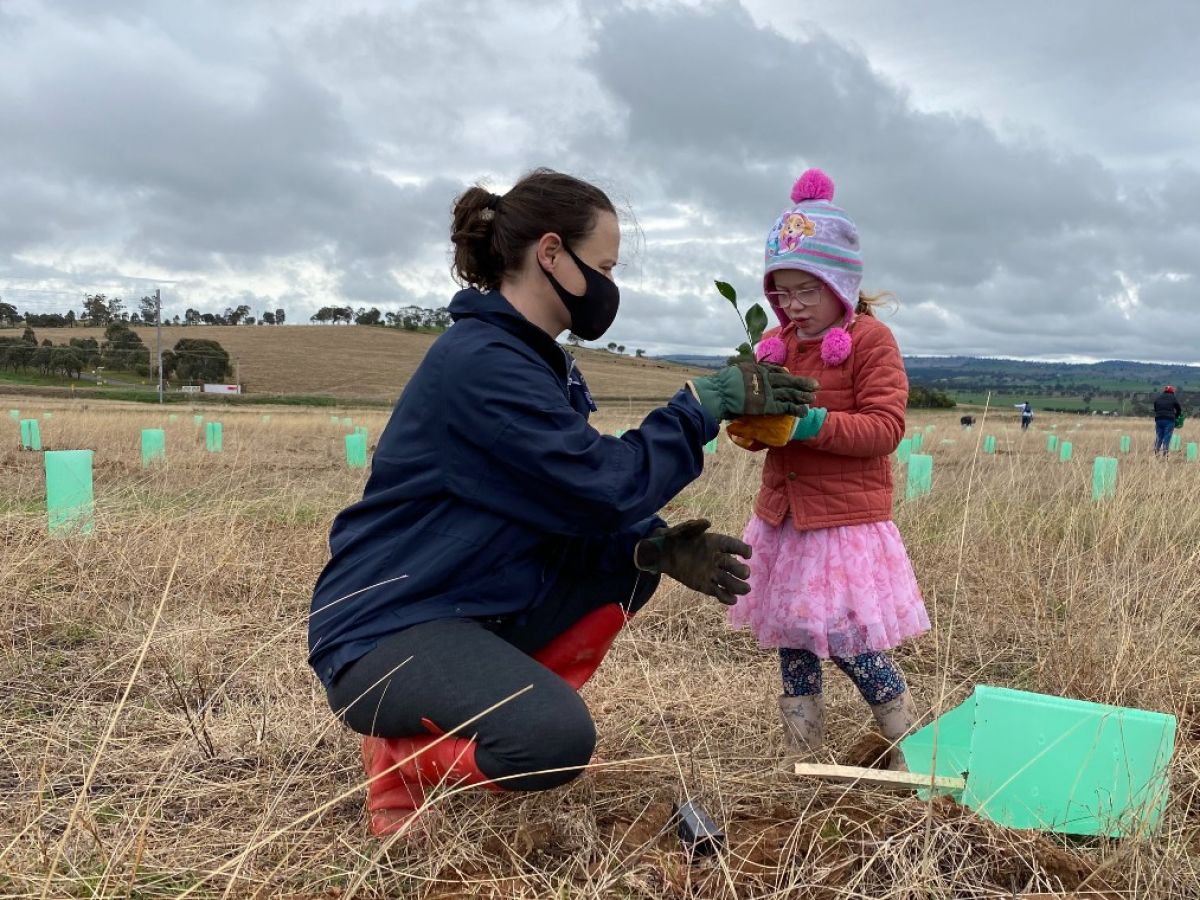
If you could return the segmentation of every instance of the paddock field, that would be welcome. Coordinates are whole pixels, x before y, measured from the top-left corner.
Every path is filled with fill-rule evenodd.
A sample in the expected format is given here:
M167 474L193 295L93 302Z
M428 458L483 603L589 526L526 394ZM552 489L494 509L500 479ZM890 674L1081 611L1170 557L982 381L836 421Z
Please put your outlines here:
M598 722L600 762L568 788L536 796L448 792L434 797L424 844L385 843L366 837L357 740L335 722L304 659L309 590L324 561L328 523L362 488L366 475L343 462L343 427L324 411L290 408L203 410L224 425L224 453L210 454L189 410L111 404L30 406L28 398L0 399L0 622L0 898L360 897L633 898L999 898L1027 892L1097 891L1103 897L1200 897L1200 464L1151 457L1152 425L1145 420L1040 416L1025 435L1008 409L962 432L956 411L910 415L934 460L932 495L895 507L936 628L898 654L922 708L946 709L984 683L1174 713L1180 720L1169 807L1160 832L1140 839L1081 841L1003 829L947 802L799 781L778 770L777 661L744 634L727 631L719 605L672 584L634 621L585 693ZM38 419L47 449L94 449L97 529L88 537L47 536L41 454L22 451L9 406ZM748 516L762 460L721 439L702 477L667 508L668 519L704 515L719 529L739 533ZM671 803L685 793L700 797L730 836L726 854L690 864L667 823ZM831 759L858 763L873 749L866 710L843 677L829 672ZM1091 462L1096 455L1120 456L1117 495L1098 504L1091 500ZM143 470L138 448L143 427L166 428L167 461ZM386 410L344 410L376 442ZM606 432L637 424L637 410L625 407L594 420ZM1075 445L1071 463L1046 452L1050 427ZM982 454L985 435L996 437L997 454ZM1133 435L1132 452L1118 453L1121 434Z

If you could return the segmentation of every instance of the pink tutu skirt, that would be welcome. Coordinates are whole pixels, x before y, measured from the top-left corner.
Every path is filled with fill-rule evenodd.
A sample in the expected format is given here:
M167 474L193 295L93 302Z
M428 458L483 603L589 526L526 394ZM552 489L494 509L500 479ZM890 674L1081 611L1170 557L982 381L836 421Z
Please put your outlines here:
M729 624L735 628L748 628L763 648L805 649L822 658L856 656L865 652L887 650L930 629L930 622L901 536L892 521L797 532L788 518L777 528L754 516L745 530L744 540L752 546L750 591L728 610Z

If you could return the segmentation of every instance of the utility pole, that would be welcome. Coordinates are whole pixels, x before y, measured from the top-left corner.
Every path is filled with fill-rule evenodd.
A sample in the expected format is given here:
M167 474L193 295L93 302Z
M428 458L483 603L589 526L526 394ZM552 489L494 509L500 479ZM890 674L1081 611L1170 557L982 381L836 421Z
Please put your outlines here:
M156 332L157 354L158 376L158 400L161 406L164 402L162 353L161 346L161 298L160 289L156 289L155 295L156 307Z

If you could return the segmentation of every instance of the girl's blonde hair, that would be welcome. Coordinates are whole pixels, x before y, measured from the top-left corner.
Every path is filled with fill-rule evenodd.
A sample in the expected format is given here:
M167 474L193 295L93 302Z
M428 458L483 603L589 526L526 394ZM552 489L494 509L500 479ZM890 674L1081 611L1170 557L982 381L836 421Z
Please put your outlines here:
M875 309L881 306L896 306L895 296L890 292L886 291L873 294L869 294L860 290L858 303L855 311L856 315L876 316Z

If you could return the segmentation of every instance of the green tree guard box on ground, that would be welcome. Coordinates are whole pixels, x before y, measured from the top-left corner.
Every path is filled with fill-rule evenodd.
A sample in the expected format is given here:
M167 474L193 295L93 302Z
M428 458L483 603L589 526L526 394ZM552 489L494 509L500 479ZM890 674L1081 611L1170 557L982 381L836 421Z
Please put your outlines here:
M336 425L340 423L340 418L336 415L330 415L330 423Z
M932 493L932 475L933 459L931 455L917 454L909 454L908 461L906 496L907 501Z
M22 449L28 451L42 451L42 444L40 432L40 425L36 419L20 420L21 441Z
M91 533L94 529L93 450L71 450L67 451L47 451L44 456L48 521L48 528L51 535L63 535L75 533Z
M42 417L48 420L53 418L53 413L49 411L45 411Z
M369 432L367 426L356 426L354 430L354 434L360 434L363 438L365 442L369 443Z
M210 452L216 453L223 452L223 432L222 423L218 422L208 422L206 426L206 449Z
M1062 441L1060 448L1060 461L1071 461L1073 454L1073 447L1071 441Z
M193 416L193 421L195 426L200 426L204 421L203 415L197 414Z
M175 423L178 419L178 415L173 413L168 415L168 423Z
M907 464L913 450L912 440L909 438L904 438L899 443L895 453L897 461L903 464Z
M263 414L260 420L264 423L270 423L272 420L272 416L269 414Z
M348 428L353 426L352 418L348 417L342 418L342 425Z
M10 418L14 420L20 420L20 410L16 409L10 409L9 414Z
M911 448L912 452L918 452L922 449L923 443L923 434L920 432L916 432L911 439Z
M1177 434L1173 434L1170 440L1169 449L1172 452L1178 452L1181 448L1181 437Z
M1126 435L1120 437L1120 450L1122 453L1126 453L1130 452L1131 440L1130 436Z
M717 445L718 439L715 438L703 445L703 450L705 454L715 454L717 451Z
M989 435L984 437L983 452L986 454L995 454L996 440L994 436Z
M942 791L984 817L1007 827L1081 835L1144 836L1156 830L1168 801L1168 768L1173 752L1177 726L1175 716L979 684L970 698L902 741L901 748L912 773L966 779L962 790Z
M367 441L364 435L357 433L345 435L345 449L348 466L354 469L367 467Z
M1114 496L1116 491L1118 470L1118 462L1116 458L1108 457L1096 457L1094 464L1092 498L1095 501Z
M1186 446L1186 459L1190 462L1196 462L1198 457L1197 447L1197 443L1193 442L1189 442Z
M1058 436L1050 433L1047 437L1047 450L1054 453L1058 448Z
M166 461L165 440L165 431L161 429L143 429L141 435L141 451L143 467L147 467L155 460Z

